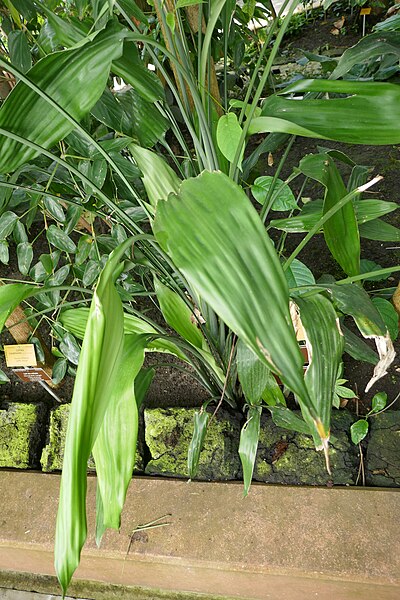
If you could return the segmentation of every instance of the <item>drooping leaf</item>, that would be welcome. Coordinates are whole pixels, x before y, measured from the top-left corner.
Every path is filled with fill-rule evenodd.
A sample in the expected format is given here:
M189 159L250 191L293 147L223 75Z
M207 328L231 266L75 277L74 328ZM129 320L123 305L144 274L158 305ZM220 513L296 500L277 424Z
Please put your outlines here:
M345 339L345 351L353 358L361 361L368 362L374 365L378 362L379 359L377 354L361 339L346 327L342 323L341 326Z
M268 409L271 413L273 421L277 426L304 434L311 435L311 430L305 421L289 409L285 407L280 405L274 406L268 406Z
M195 315L180 296L162 283L154 276L154 285L157 298L160 305L161 311L167 323L181 336L191 344L198 348L202 348L203 344L203 336L197 324Z
M59 505L56 528L55 553L55 566L57 575L64 593L79 562L80 552L87 535L86 512L86 477L87 461L102 424L113 388L116 384L116 374L122 351L123 341L123 315L122 304L114 285L114 281L120 270L119 263L131 241L129 240L112 253L101 275L93 297L77 372L67 431Z
M367 239L382 241L387 242L400 242L400 229L380 219L376 219L370 222L365 223L359 226L360 236Z
M336 285L338 284L326 284L324 286L331 295L336 306L340 311L351 316L354 320L363 337L369 339L374 339L379 356L379 360L375 367L373 375L366 388L366 392L371 388L373 384L386 374L388 369L395 357L395 351L387 328L380 314L375 307L368 295L361 287L356 284Z
M399 331L399 317L393 305L389 301L379 297L376 297L371 300L373 304L380 314L390 334L391 339L394 341L397 339Z
M29 46L27 41L25 32L21 30L12 30L8 36L8 45L11 62L15 66L21 71L25 73L32 67L32 60Z
M190 479L193 479L197 473L200 455L204 442L210 417L210 415L203 407L202 410L194 412L194 428L188 451L188 474Z
M52 382L56 385L60 383L64 378L66 374L67 370L68 364L67 360L63 358L58 358L56 362L54 363L52 371Z
M279 93L271 96L263 103L262 116L252 119L249 129L249 134L265 132L279 132L315 138L336 140L348 143L374 145L397 144L400 140L400 86L388 83L319 80L301 80L289 86ZM303 98L300 103L294 94L304 95L310 92L339 94L348 96L319 99ZM282 95L291 95L283 98ZM380 109L385 105L385 110Z
M243 470L244 488L244 496L247 496L250 488L256 457L258 445L260 429L261 407L249 407L247 416L247 420L241 431L240 437L239 450L238 450Z
M368 35L360 40L357 44L349 48L342 54L336 67L332 73L329 79L337 79L349 72L354 65L367 62L372 58L391 54L400 58L400 33L396 32L389 32L383 33L379 32Z
M156 220L153 228L160 245L170 255L189 283L237 335L294 391L309 417L316 436L324 435L323 427L317 434L318 413L305 387L302 369L302 357L298 347L290 317L288 288L282 269L272 244L255 210L250 204L245 193L224 174L204 172L199 177L183 181L178 195L171 194L166 202L158 202ZM267 307L264 301L269 298Z
M344 339L339 324L336 312L331 302L324 296L319 294L305 298L300 297L295 300L300 312L301 321L307 335L306 340L309 364L304 378L310 394L313 399L325 431L329 433L331 412L335 390L336 378L344 347Z
M165 200L171 192L178 192L181 181L169 165L158 155L151 151L136 145L130 143L129 149L136 163L143 175L142 180L150 202L155 209L157 202L161 199Z
M346 273L350 276L359 275L360 247L360 242L353 202L348 202L323 224L323 228L325 240L332 255ZM320 182L325 188L325 194L323 208L324 215L338 203L348 193L338 169L329 154L311 154L302 159L299 166L300 170L307 176Z
M114 60L112 66L112 70L126 82L131 85L140 96L149 102L154 102L158 100L162 101L164 98L164 90L160 80L156 75L147 68L139 56L137 48L135 44L131 42L125 42L122 56L118 59Z
M270 371L263 361L243 342L240 339L237 344L237 351L236 358L238 377L247 402L251 405L259 404L269 379Z
M29 78L73 117L79 121L86 115L101 95L106 85L112 60L121 54L124 34L120 29L111 25L79 48L53 53L40 60L29 72ZM9 95L0 110L0 127L26 138L45 148L50 148L74 129L74 125L69 122L66 118L26 84L20 81ZM1 134L0 139L0 172L14 171L17 167L37 157L37 151Z
M104 526L119 529L121 512L124 504L127 488L131 479L135 461L139 419L138 414L138 408L135 395L135 379L144 362L144 350L148 337L144 335L125 335L122 355L117 367L116 379L104 418L93 448L98 484L103 504L102 522Z

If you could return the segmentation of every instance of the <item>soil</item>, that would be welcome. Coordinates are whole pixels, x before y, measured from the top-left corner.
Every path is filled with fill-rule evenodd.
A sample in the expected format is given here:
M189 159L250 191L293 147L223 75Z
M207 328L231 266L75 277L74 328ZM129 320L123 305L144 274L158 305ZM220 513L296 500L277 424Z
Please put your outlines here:
M374 175L381 174L385 178L372 190L376 197L393 202L399 202L398 191L398 169L400 162L400 147L394 146L375 147L350 145L327 142L322 145L343 150L358 164L372 166ZM300 36L287 38L279 59L280 64L284 60L290 61L301 55L299 47L314 53L328 52L335 56L340 55L346 47L354 45L360 38L360 34L347 26L345 34L335 36L330 33L334 22L339 18L335 16L325 21L312 22L303 28ZM184 373L164 364L158 367L146 401L147 406L197 406L207 399L206 393L194 380L189 373ZM368 410L373 394L379 391L386 391L390 400L396 398L400 385L400 361L397 357L388 375L377 384L369 394L364 393L365 386L372 374L373 366L366 363L358 363L345 355L345 376L349 381L349 386L359 393L359 401L349 408L362 414ZM327 272L340 278L345 276L331 257L321 236L315 236L299 257L313 272L316 278ZM48 402L54 404L55 400L37 384L28 384L20 382L15 375L5 368L5 372L9 375L11 382L0 388L0 400L11 398L21 400L32 401L44 398ZM385 267L392 266L399 263L400 248L393 243L384 243L362 240L362 257L370 259ZM301 138L297 138L280 177L285 178L306 154L315 152L322 141ZM68 377L56 392L62 402L68 401L72 396L73 379ZM260 163L261 174L273 174L280 157L279 151L274 157L274 166L269 167L266 160ZM0 276L13 277L18 275L16 264L11 262L9 267L0 267ZM289 253L297 244L303 235L290 235L287 239L286 248ZM385 218L395 226L400 226L400 212ZM312 185L304 191L304 196L316 197L317 190ZM398 277L391 277L382 285L392 287L397 285ZM145 360L148 365L159 363L159 359L153 355ZM400 352L400 343L396 343L398 356ZM294 181L293 192L299 192ZM174 359L168 357L168 363L175 363ZM257 144L256 137L253 143Z

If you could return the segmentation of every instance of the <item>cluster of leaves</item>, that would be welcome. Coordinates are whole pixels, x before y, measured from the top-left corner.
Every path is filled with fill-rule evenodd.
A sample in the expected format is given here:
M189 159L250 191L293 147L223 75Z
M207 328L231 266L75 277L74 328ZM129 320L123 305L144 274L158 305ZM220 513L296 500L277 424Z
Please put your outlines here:
M363 194L375 181L368 181L369 170L352 162L345 154L325 148L304 158L287 182L278 179L295 135L356 143L390 144L400 141L400 88L394 84L342 80L356 64L382 54L373 38L341 58L329 80L299 82L262 101L272 66L296 3L283 20L274 19L255 63L243 100L229 104L227 66L236 27L236 3L154 2L158 25L132 1L76 3L75 12L43 2L33 6L32 29L19 27L18 18L30 19L13 1L11 16L21 50L0 65L19 81L0 109L1 259L7 264L9 246L15 243L18 267L26 281L0 287L0 326L18 304L29 299L37 323L46 318L60 342L53 376L59 382L70 363L77 373L66 443L56 539L56 570L64 592L77 565L86 536L86 471L89 454L93 451L98 475L97 536L99 541L106 527L117 527L134 463L139 407L154 373L142 368L145 351L164 352L179 357L208 391L211 402L242 406L247 416L239 447L247 493L252 477L262 410L267 407L276 423L312 436L316 447L324 450L329 470L330 414L342 385L340 368L343 351L375 365L369 387L385 374L394 357L392 338L397 335L390 303L381 295L372 300L359 282L398 271L361 262L360 237L399 241L399 230L379 219L396 208L393 203L363 198ZM329 276L317 281L298 255L314 235L323 235L329 251L346 277L338 281ZM195 477L202 442L212 421L205 405L196 416L188 460L189 475ZM288 144L273 178L254 178L253 170L262 155ZM318 184L322 198L306 202L292 194L290 183L297 177ZM138 309L135 296L146 295L153 299L173 335ZM275 376L294 394L303 414L299 417L289 409ZM212 58L224 55L221 89L213 85ZM297 338L303 326L310 359L305 375ZM306 234L289 257L285 254L285 238L292 232ZM256 151L245 152L251 134L268 133ZM346 183L337 165L344 162L352 168ZM346 320L353 320L362 338L346 329ZM248 20L256 12L249 1L242 10ZM254 179L251 191L259 210L254 209L245 190ZM376 340L378 356L361 338ZM272 228L281 236L275 245L267 233ZM272 219L272 211L289 212L286 218ZM37 253L38 244L44 242L47 252ZM33 46L25 32L35 31ZM34 65L29 68L25 41Z

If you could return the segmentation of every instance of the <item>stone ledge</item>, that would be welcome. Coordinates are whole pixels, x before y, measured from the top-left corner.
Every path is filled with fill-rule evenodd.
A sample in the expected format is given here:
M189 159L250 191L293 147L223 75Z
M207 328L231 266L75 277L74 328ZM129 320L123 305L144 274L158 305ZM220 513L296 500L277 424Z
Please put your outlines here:
M106 595L109 586L137 586L151 598L180 599L201 598L201 594L259 600L306 600L317 596L321 600L353 600L358 597L364 600L393 600L400 596L400 558L396 525L400 519L399 491L358 488L305 488L284 486L254 485L246 499L242 499L242 485L234 483L205 483L163 479L138 478L130 484L120 532L107 532L101 550L96 550L94 537L95 477L88 477L88 513L89 535L74 585L68 594L104 600L115 598L145 598L145 595ZM0 538L0 587L15 587L16 576L10 572L19 571L28 588L44 591L43 587L32 587L33 575L54 576L52 550L60 478L56 475L2 471L0 475L0 504L2 508ZM145 531L133 541L128 557L127 550L131 533L138 524L144 524L163 516L169 526ZM88 594L87 581L107 583ZM47 588L48 592L57 593L52 579L53 588Z

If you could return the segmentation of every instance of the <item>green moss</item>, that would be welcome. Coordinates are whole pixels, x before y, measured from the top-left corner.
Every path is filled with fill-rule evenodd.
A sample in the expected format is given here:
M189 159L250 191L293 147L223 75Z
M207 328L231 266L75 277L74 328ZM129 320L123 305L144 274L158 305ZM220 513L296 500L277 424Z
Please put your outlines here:
M47 443L43 450L40 462L42 466L42 470L46 472L58 471L62 469L65 446L66 435L70 408L70 404L64 404L51 411ZM142 470L143 466L143 460L141 452L137 452L135 470ZM91 455L88 462L88 470L95 470L95 463Z
M187 453L193 431L193 420L195 409L177 408L169 409L145 409L145 439L152 458L146 466L146 473L187 477ZM200 455L198 475L198 479L207 479L224 480L238 478L240 470L240 461L237 452L240 432L237 418L232 418L222 410L212 421L209 427L203 449Z
M21 403L10 403L0 410L0 467L23 468L30 468L38 466L38 455L40 451L41 440L41 436L45 414L44 404L38 403L25 404Z
M356 448L352 446L349 437L349 430L354 417L345 411L336 411L332 416L332 433L329 453L332 470L332 477L327 472L323 453L316 451L311 437L306 435L286 430L276 426L268 415L263 415L261 423L260 440L254 474L256 480L272 483L279 483L313 485L326 485L331 479L336 484L346 485L354 483L357 476L358 461Z

